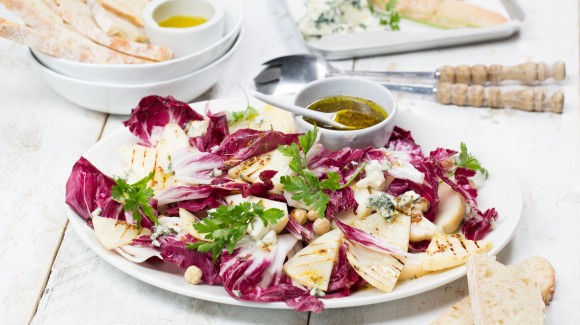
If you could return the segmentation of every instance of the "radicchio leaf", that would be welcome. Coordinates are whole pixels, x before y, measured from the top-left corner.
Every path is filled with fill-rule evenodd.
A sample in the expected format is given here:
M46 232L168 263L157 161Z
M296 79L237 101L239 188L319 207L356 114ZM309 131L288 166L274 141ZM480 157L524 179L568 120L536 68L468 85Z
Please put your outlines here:
M130 118L123 123L131 132L141 140L141 144L145 146L150 147L154 145L161 135L164 126L169 123L175 123L182 127L186 123L193 120L203 120L203 117L192 109L189 105L170 96L166 97L156 96L148 96L141 99L137 107L132 109Z
M471 208L471 215L464 223L462 227L462 231L467 239L472 240L480 240L490 231L498 215L496 210L492 208L482 212L477 205L477 192L469 183L467 178L474 175L474 172L461 168L457 168L455 172L456 181L450 179L442 162L456 153L456 151L440 148L430 153L428 160L431 164L433 172L454 190L462 196Z
M229 135L229 131L227 117L226 113L222 112L214 114L208 109L206 107L206 114L209 120L209 122L206 133L202 136L191 139L191 144L195 147L200 151L205 152L209 152L213 148L219 146L225 138Z
M384 240L365 231L351 226L342 222L337 218L335 218L334 221L337 226L341 231L346 239L350 241L355 242L372 250L379 252L384 252L397 255L406 256L408 255L408 253L395 246L389 244Z
M351 210L356 211L358 204L355 199L354 192L351 187L346 187L336 191L327 191L329 196L329 201L327 205L326 213L325 217L332 220L338 212Z
M274 150L280 145L287 145L294 142L298 144L298 134L287 134L275 131L261 131L249 129L241 129L227 136L213 153L221 156L227 161L226 165L230 167L234 166L243 161L255 156Z
M101 172L85 158L81 157L74 165L70 176L66 184L66 202L74 212L90 224L91 216L92 212L100 208L102 217L118 219L123 215L123 206L119 203L113 200L111 196L111 188L115 185L115 181Z
M251 239L246 238L239 242L232 254L223 253L220 274L225 289L234 298L248 301L265 302L284 301L298 311L307 311L322 312L323 304L306 290L292 285L291 280L281 271L286 256L296 243L297 239L289 235L280 235L276 244L269 250L260 249Z
M159 250L164 261L176 264L184 270L190 266L194 265L201 269L203 282L209 285L218 284L222 282L219 276L219 261L213 262L211 253L204 253L194 250L190 250L186 248L186 243L191 243L197 240L189 235L183 237L176 235L171 236L162 236L157 239L160 244Z
M346 147L338 151L332 152L323 147L321 147L317 153L309 160L308 165L309 168L318 175L332 171L339 172L345 177L353 173L358 167L359 163L371 160L380 160L385 159L385 152L380 149L369 147L362 149L353 149Z
M308 225L303 226L298 223L293 217L290 217L286 226L286 228L293 236L299 240L307 242L307 243L313 240L314 236L314 232L313 231L311 223L309 228Z
M348 244L344 241L340 247L336 263L334 265L331 275L327 292L325 296L326 299L331 298L335 298L349 296L352 288L356 286L360 282L361 278L348 261L346 255Z
M222 158L217 155L205 152L194 151L190 149L183 149L172 153L172 166L177 179L185 183L193 185L202 184L210 184L215 179L214 172L215 170L221 171L225 166Z
M386 146L386 147L394 151L404 152L410 155L413 160L421 159L424 157L420 145L416 144L412 136L410 131L405 130L397 126L396 125Z

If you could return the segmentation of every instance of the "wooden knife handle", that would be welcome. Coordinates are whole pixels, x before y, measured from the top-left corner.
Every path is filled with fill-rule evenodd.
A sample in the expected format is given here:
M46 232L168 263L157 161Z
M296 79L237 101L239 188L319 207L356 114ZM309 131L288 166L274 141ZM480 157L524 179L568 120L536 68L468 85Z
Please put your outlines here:
M460 106L488 107L495 108L512 108L526 111L562 113L564 104L564 96L562 92L556 92L548 98L543 90L534 90L531 88L527 88L511 91L503 91L497 87L484 87L480 85L474 85L470 86L462 84L439 83L436 89L435 97L437 101L442 104L452 104Z
M491 65L492 66L478 65L472 66L462 65L454 67L452 66L443 66L438 70L440 82L473 84L485 84L489 82L493 84L498 84L505 80L512 80L519 81L526 84L533 84L538 82L542 82L550 78L560 81L566 79L566 71L564 62L559 61L551 65L541 62L537 63L529 62L513 66Z

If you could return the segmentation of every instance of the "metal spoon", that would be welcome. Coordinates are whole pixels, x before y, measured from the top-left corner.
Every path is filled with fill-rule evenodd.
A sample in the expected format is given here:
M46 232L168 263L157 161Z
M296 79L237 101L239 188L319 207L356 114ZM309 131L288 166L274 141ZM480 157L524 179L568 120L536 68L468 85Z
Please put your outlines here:
M471 66L462 65L458 66L443 66L433 71L427 72L372 71L360 71L342 70L330 65L323 57L307 54L301 54L281 57L265 62L264 68L254 79L255 85L260 92L268 94L284 94L293 93L300 89L306 83L327 77L343 75L376 78L417 79L429 80L436 82L471 84L497 84L505 80L515 80L525 84L537 84L551 78L557 81L565 80L566 75L565 64L559 61L551 65L541 62L528 62L513 66L494 65L490 66L479 65ZM398 91L396 84L388 84L389 89ZM426 94L425 90L419 92L419 88L415 88L410 92ZM404 91L409 92L410 88L406 86Z
M322 123L323 124L342 129L349 130L354 129L351 127L335 121L336 116L343 111L339 111L330 113L325 113L307 109L296 105L287 103L280 100L274 97L270 96L257 92L253 92L252 95L256 98L266 103L301 116L313 119Z

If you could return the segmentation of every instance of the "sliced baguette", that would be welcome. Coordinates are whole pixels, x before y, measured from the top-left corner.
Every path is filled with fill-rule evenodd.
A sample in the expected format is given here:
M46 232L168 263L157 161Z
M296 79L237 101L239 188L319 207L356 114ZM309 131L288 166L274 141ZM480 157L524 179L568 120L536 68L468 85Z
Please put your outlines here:
M142 27L144 26L143 19L143 13L145 8L150 1L151 0L97 0L101 5L108 10L117 14L118 15L127 19L137 26Z
M93 42L63 22L61 18L51 10L43 0L0 0L3 5L23 20L29 29L24 28L20 25L12 23L5 23L5 34L10 34L13 41L23 43L47 54L71 60L90 63L147 63L152 61L145 60L117 52Z
M170 49L154 45L133 42L117 37L108 35L101 30L93 18L90 8L84 1L80 0L44 0L64 21L72 26L85 36L94 41L109 48L123 53L142 58L155 61L164 61L170 59L173 55Z
M471 303L475 324L503 324L507 322L514 324L524 324L528 325L543 324L545 306L539 289L536 285L521 277L517 271L496 261L494 256L490 256L486 254L478 254L470 257L467 266L468 285L471 298Z
M544 258L535 256L527 259L513 266L520 275L522 277L534 282L540 290L544 304L548 305L553 298L555 287L555 271L549 262ZM474 316L471 307L471 297L467 296L451 307L430 324L433 325L470 325L474 324Z
M119 16L116 14L107 10L99 3L97 1L90 7L95 21L100 28L109 36L115 36L135 42L143 43L147 43L148 39L143 30L124 18Z

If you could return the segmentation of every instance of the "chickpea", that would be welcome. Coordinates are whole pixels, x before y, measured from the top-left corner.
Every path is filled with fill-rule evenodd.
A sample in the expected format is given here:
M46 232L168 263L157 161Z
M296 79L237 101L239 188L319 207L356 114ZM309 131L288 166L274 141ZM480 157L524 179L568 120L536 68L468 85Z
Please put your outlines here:
M324 218L319 218L314 221L313 225L313 229L316 234L321 235L325 234L326 233L330 230L331 226L330 222L328 219Z
M196 266L192 265L187 268L185 273L184 275L186 282L196 285L197 284L201 281L202 275L203 275L201 269Z
M296 208L291 211L291 217L295 219L300 225L302 225L306 222L307 218L307 213L304 209Z
M314 221L320 218L318 214L315 210L311 209L310 209L307 214L307 216L310 221Z

